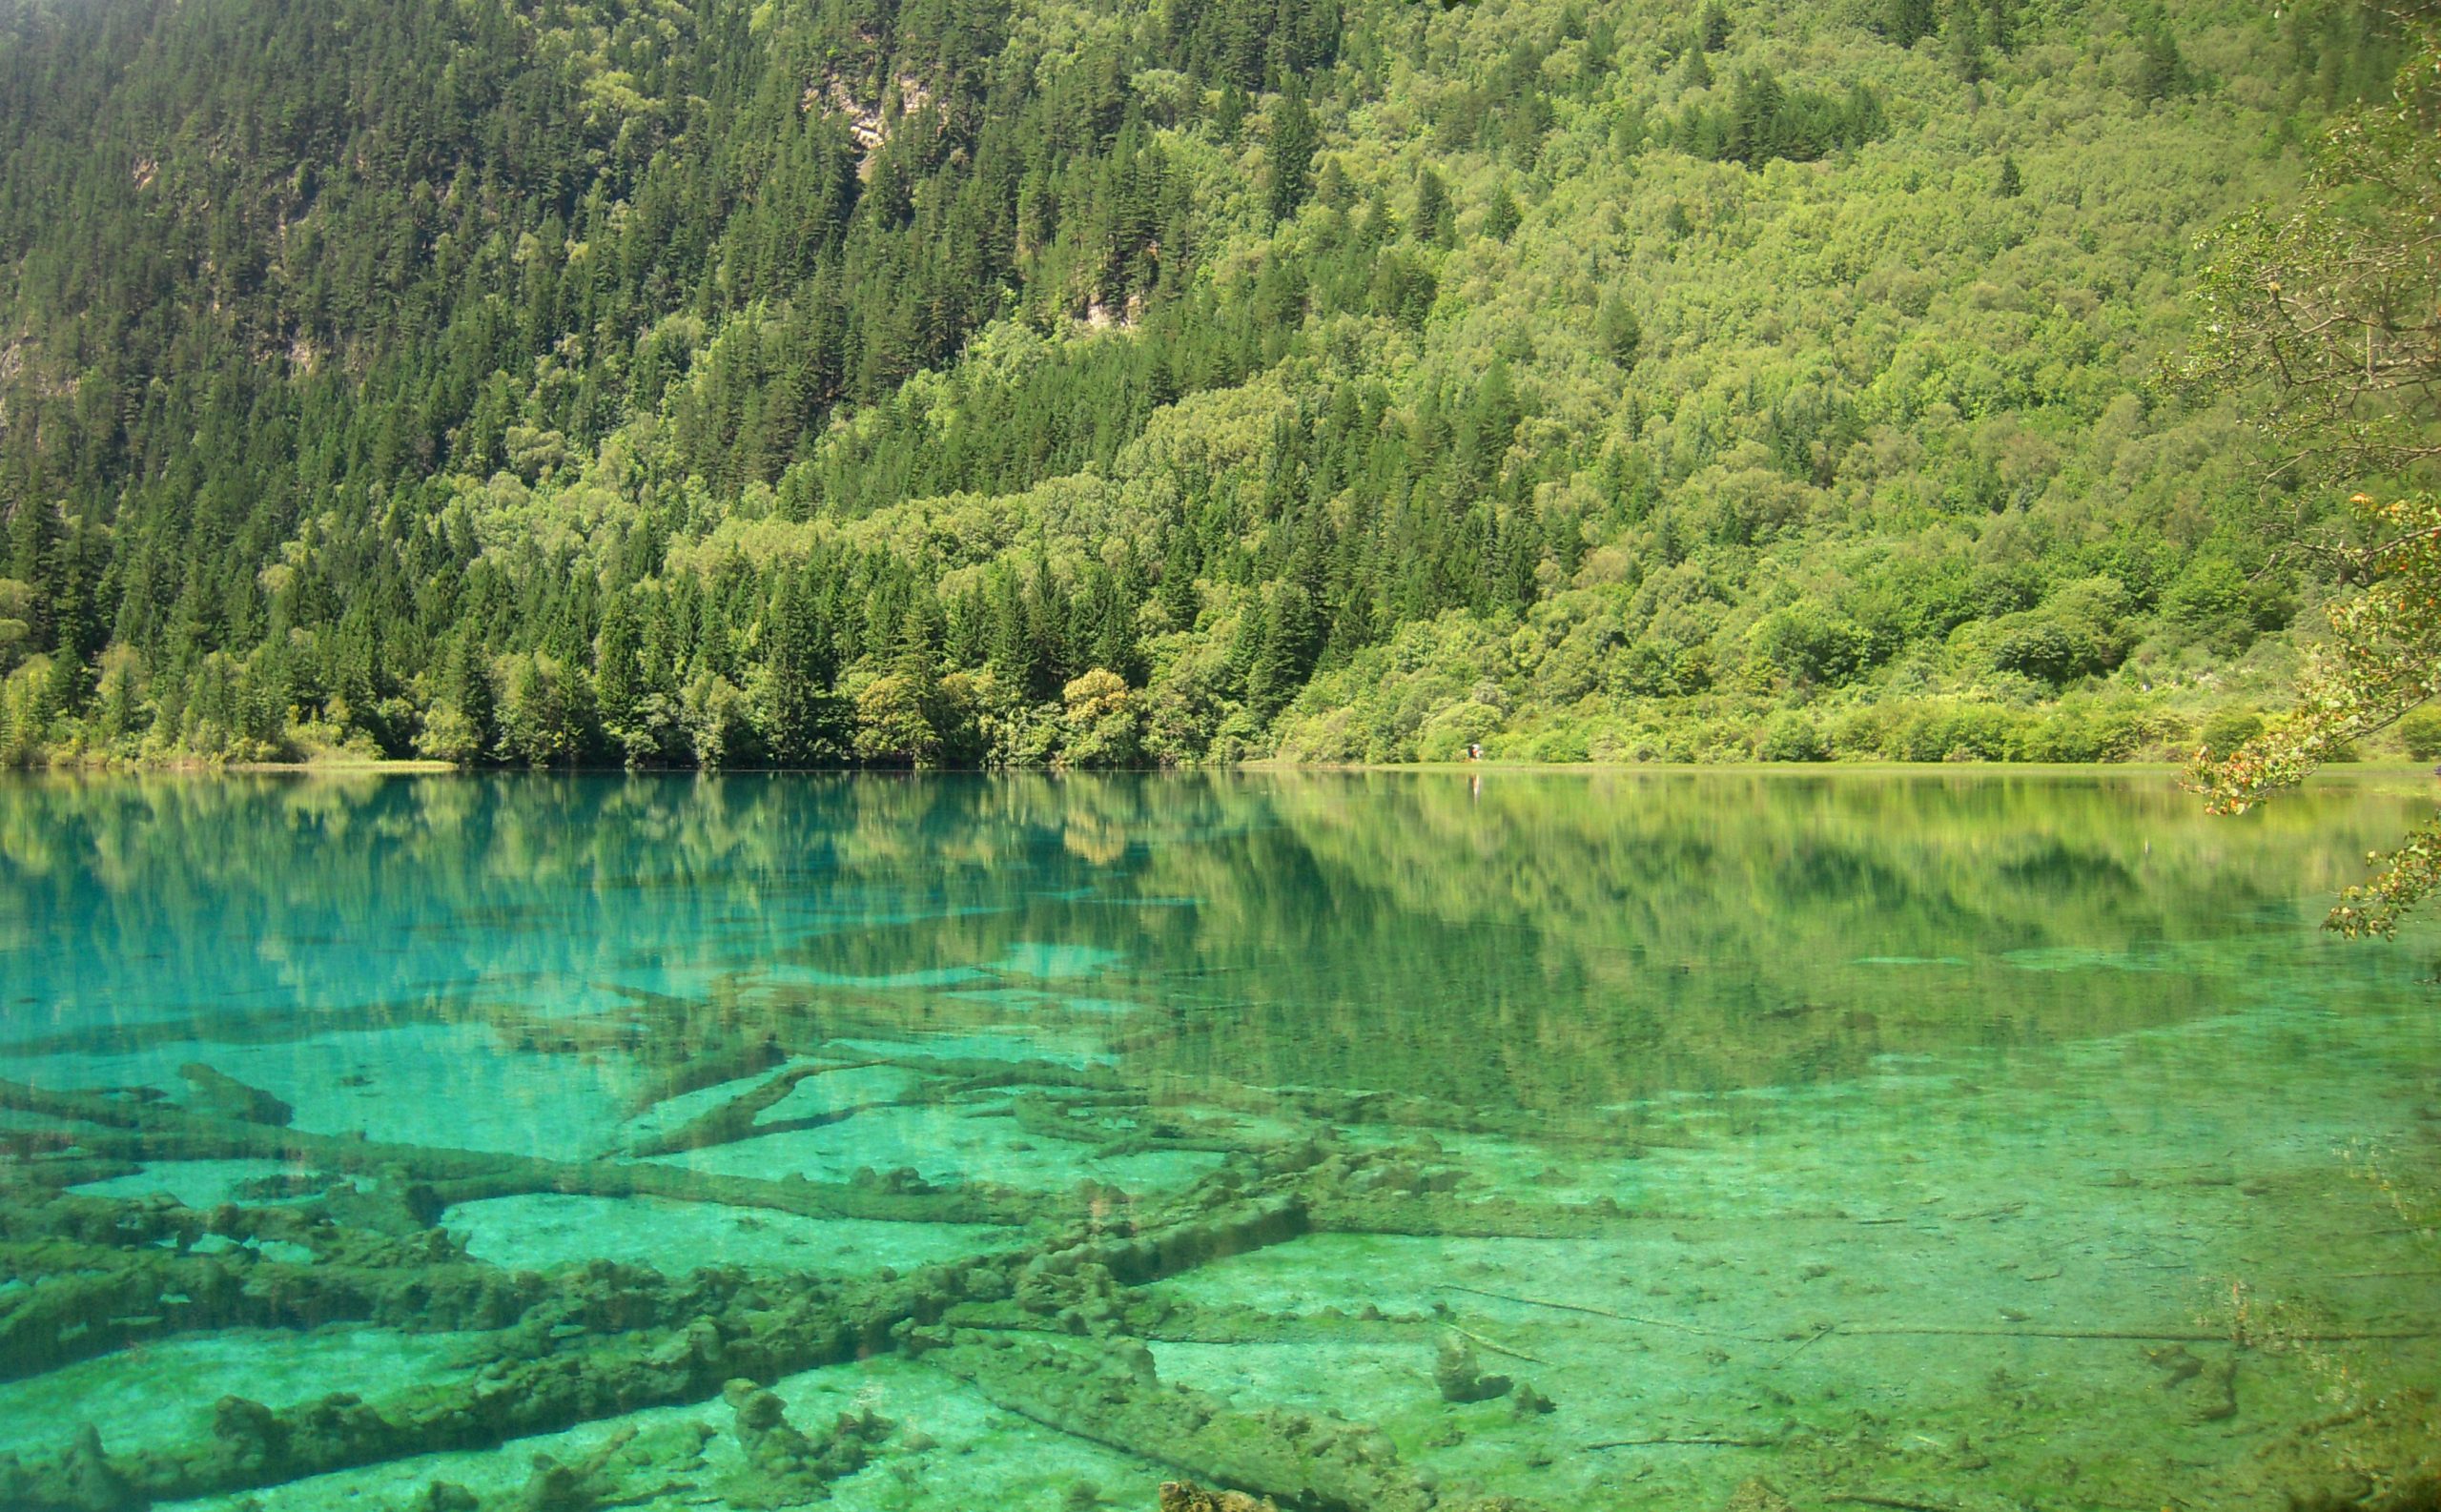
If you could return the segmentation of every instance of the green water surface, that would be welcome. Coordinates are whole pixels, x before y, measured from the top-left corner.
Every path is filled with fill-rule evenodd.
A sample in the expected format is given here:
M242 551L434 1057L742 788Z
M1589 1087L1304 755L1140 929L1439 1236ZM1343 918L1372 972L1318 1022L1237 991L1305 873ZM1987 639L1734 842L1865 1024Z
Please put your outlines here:
M2348 946L2315 928L2331 893L2433 802L2429 777L2343 780L2237 821L2210 821L2163 774L1493 772L1365 775L12 779L0 788L0 1505L346 1507L1142 1507L1181 1473L1315 1508L1922 1506L1949 1508L2375 1505L2436 1452L2431 1389L2441 1382L2441 937ZM775 1388L803 1440L755 1437L731 1373Z

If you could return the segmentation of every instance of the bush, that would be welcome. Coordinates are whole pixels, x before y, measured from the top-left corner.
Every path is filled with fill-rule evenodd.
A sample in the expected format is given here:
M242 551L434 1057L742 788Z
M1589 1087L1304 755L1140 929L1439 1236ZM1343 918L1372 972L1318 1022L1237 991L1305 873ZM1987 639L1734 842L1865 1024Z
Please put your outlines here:
M2223 710L2206 718L2200 730L2199 743L2205 755L2214 760L2224 759L2240 746L2262 732L2265 726L2261 717L2249 710Z
M1841 715L1832 728L1829 742L1832 753L1840 759L1863 761L1879 759L1885 755L1891 736L1893 714L1884 705L1871 705L1850 710Z
M2273 585L2258 584L2225 557L2207 553L2196 557L2164 594L2162 608L2166 620L2187 628L2195 639L2223 656L2242 655L2261 633L2286 624L2290 606Z
M2041 715L2025 714L1996 705L1932 702L1903 706L1888 728L1881 748L1891 759L1914 763L1957 762L2003 762L2028 759L2028 745L2047 722ZM1843 725L1842 746L1851 729Z
M2080 764L2102 760L2106 755L2102 735L2082 712L2062 710L2036 720L2021 740L2021 754L2025 760L2040 763Z
M1426 762L1449 762L1465 758L1469 744L1487 741L1500 726L1504 718L1500 710L1471 700L1446 706L1426 721L1417 742L1417 757Z
M2055 685L2098 669L2083 638L2069 627L2050 620L2024 615L2000 631L1992 657L1994 667Z
M1760 620L1750 636L1754 651L1791 684L1801 685L1838 685L1851 681L1871 665L1874 640L1869 632L1850 620L1825 612L1817 605L1809 604L1777 610Z
M2103 711L2096 722L2097 749L2092 759L2102 761L2127 761L2137 759L2149 745L2176 740L2185 735L2184 726L2171 717L2150 715L2137 709L2119 708Z
M1995 705L1978 705L1957 708L1949 723L1949 740L1940 759L1950 761L2005 762L2018 758L2017 720L2009 710Z
M1587 737L1581 732L1572 728L1547 732L1534 738L1528 747L1528 758L1536 762L1554 764L1572 764L1588 762L1591 757Z
M1756 741L1755 755L1764 762L1818 762L1826 759L1828 752L1822 737L1811 718L1793 712L1783 712L1775 715L1766 724Z
M1998 670L2016 673L2057 687L2085 677L2104 675L2122 664L2134 643L2125 622L2133 610L2124 586L2113 578L2096 577L2070 583L2055 591L2040 608L2006 615L1991 622L1987 630L1992 665Z
M2418 761L2441 759L2441 707L2427 706L2412 711L2400 721L2398 729L2410 756Z
M453 705L443 705L428 714L414 746L419 755L431 759L458 763L474 761L483 754L479 735L463 712Z

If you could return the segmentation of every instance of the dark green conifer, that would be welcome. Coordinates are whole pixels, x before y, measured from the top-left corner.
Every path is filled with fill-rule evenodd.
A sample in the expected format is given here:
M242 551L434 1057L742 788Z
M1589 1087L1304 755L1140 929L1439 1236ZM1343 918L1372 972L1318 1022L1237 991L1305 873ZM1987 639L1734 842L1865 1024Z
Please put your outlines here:
M1311 184L1311 164L1319 140L1317 127L1301 88L1293 86L1286 90L1274 109L1266 147L1266 199L1273 219L1287 219L1303 201Z

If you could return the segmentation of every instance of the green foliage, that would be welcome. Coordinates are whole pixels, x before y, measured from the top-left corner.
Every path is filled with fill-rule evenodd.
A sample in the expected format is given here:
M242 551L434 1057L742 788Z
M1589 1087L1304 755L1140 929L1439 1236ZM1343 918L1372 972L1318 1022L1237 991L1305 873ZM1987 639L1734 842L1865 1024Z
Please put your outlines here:
M2396 50L2355 23L2283 21L2200 0L2137 18L1990 1L1588 11L1551 0L1424 13L1388 0L1198 0L1150 12L993 1L868 9L193 0L183 7L16 6L0 25L0 759L267 758L342 748L512 763L782 765L1397 760L1487 748L1539 760L1745 757L1808 722L1826 755L2097 759L2157 747L2214 662L2250 655L2325 584L2266 545L2268 522L2320 507L2255 485L2270 458L2226 405L2143 382L2185 331L2179 297L2195 235L2295 176L2259 147L2377 83ZM2140 103L2164 54L2175 110Z
M1889 0L1877 28L1900 48L1911 48L1919 40L1934 31L1938 23L1938 11L1935 0Z
M1482 234L1493 241L1506 242L1521 224L1522 212L1506 183L1495 188L1484 211L1481 225Z
M1714 0L1705 6L1697 23L1697 48L1704 52L1715 52L1727 46L1731 32L1731 22L1726 10Z
M2249 710L2228 709L2217 712L2203 723L2198 735L2198 747L2207 759L2222 760L2263 733L2266 724L2261 716Z
M1838 685L1852 681L1870 666L1875 649L1873 635L1861 625L1815 603L1776 610L1759 621L1750 636L1750 648L1779 676L1799 686Z
M2295 206L2261 205L2217 230L2202 283L2200 335L2184 374L2198 388L2247 392L2279 451L2282 477L2290 483L2355 488L2390 480L2429 488L2441 479L2441 324L2428 314L2441 305L2441 262L2431 255L2431 231L2441 212L2441 70L2429 32L2399 72L2388 105L2345 115L2320 141L2306 194ZM2379 53L2379 33L2356 39L2358 51Z
M585 736L587 715L582 684L567 666L545 655L526 653L508 656L497 675L501 690L499 708L499 752L505 759L542 766L570 762L578 753Z
M2421 497L2382 503L2360 498L2360 507L2376 540L2358 559L2371 581L2363 590L2329 606L2330 645L2299 681L2296 705L2286 718L2231 752L2199 751L2194 779L2217 811L2239 812L2297 785L2321 764L2357 760L2357 743L2441 699L2441 501ZM2349 889L2328 922L2347 935L2393 934L2400 919L2441 882L2441 818L2411 832L2404 846L2383 858L2370 881Z
M2002 616L1991 622L1983 633L1991 644L1992 664L1998 670L2017 673L2056 687L2082 678L2102 676L2117 667L2129 650L2131 639L2127 625L2133 604L2123 585L2114 578L2099 577L2062 586L2038 608Z
M1097 666L1067 684L1063 689L1064 725L1062 747L1064 761L1073 766L1131 766L1139 764L1143 755L1142 721L1137 694L1115 673Z
M910 675L892 674L872 679L854 693L856 716L855 755L877 765L919 766L936 765L942 752L942 740L921 680Z
M1266 189L1270 216L1279 220L1293 215L1311 188L1311 165L1318 140L1316 125L1301 88L1292 88L1282 94L1274 111L1267 144Z
M1620 294L1614 293L1605 298L1596 316L1596 339L1602 352L1623 368L1632 366L1642 342L1642 326L1633 310Z
M2165 25L2156 23L2144 34L2137 66L2130 86L2139 99L2151 103L2188 89L2193 83L2189 71L2171 32Z
M2410 757L2419 761L2441 759L2441 707L2427 706L2413 710L2399 720L2398 730L2405 748Z
M1786 88L1769 67L1740 71L1727 105L1691 104L1672 127L1672 144L1693 156L1755 166L1776 158L1812 162L1837 149L1855 149L1884 134L1888 121L1878 94L1863 84L1855 85L1842 96L1820 91Z
M2190 372L2228 382L2273 383L2273 430L2303 446L2287 462L2317 474L2388 468L2410 481L2428 478L2441 448L2431 388L2441 368L2441 342L2431 320L2398 321L2385 300L2404 296L2430 310L2441 284L2431 238L2441 153L2441 29L2427 25L2399 73L2392 102L2344 120L2331 131L2308 210L2275 228L2262 213L2226 238L2206 294L2216 311ZM2355 494L2356 538L2336 547L2355 588L2328 605L2329 638L2297 681L2289 715L2230 751L2199 750L2192 777L2216 811L2235 813L2294 787L2323 763L2357 760L2358 742L2393 725L2408 725L2411 751L2431 727L2424 717L2441 694L2441 498L2407 487L2389 500ZM2441 886L2441 815L2374 860L2374 874L2346 890L2326 924L2346 936L2392 935L2402 918ZM2361 317L2366 344L2362 378L2336 358L2328 325ZM2211 614L2237 592L2227 575L2197 566L2196 612ZM2386 359L2377 339L2386 333L2396 340Z
M1755 757L1765 762L1817 762L1826 759L1828 748L1814 722L1803 714L1794 711L1782 711L1769 720L1755 745Z

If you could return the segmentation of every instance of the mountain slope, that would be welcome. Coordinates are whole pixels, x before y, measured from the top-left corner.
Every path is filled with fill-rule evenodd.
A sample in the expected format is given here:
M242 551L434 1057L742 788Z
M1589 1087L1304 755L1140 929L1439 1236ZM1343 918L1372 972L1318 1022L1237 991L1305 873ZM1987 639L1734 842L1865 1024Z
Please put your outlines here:
M2012 4L1720 8L1238 0L1139 9L1053 0L823 5L16 1L0 58L0 485L10 529L0 569L0 746L18 759L291 753L338 746L473 759L736 763L1404 759L1463 749L1542 757L2118 757L2185 738L2195 718L2270 686L2320 586L2268 555L2275 525L2323 503L2266 488L2257 442L2231 407L2165 391L2154 375L2185 343L2199 235L2245 205L2291 192L2302 136L2387 76L2395 46L2372 11Z

